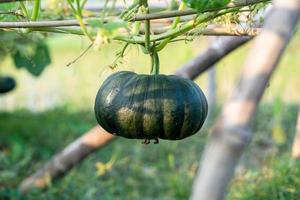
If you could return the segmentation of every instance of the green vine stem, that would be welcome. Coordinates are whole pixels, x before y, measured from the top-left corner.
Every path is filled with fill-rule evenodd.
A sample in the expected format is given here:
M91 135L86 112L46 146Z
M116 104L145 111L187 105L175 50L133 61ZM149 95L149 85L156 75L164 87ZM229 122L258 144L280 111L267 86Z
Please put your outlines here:
M158 53L154 50L153 49L153 53L152 51L150 55L151 57L151 74L155 75L158 74L159 74L160 65Z
M68 28L56 28L52 27L46 28L48 27L45 27L41 28L32 28L31 31L46 32L54 33L69 34L80 35L84 35L84 32L83 34L82 29Z
M155 48L157 52L163 49L169 42L170 40L171 42L171 38L166 38L168 39L164 39L160 44L155 47L157 48ZM175 18L171 26L171 29L173 29L177 28L177 26L180 21L180 17L178 16L176 17ZM178 11L181 11L185 9L186 7L186 6L185 2L182 1L178 9Z
M25 5L24 2L20 1L22 2L18 2L20 3L20 6L24 16L28 19L29 19L29 15Z
M176 37L184 34L191 30L202 23L208 22L209 21L213 19L231 12L234 12L240 9L238 8L233 8L235 9L230 9L216 13L206 13L201 15L196 19L185 24L175 29L173 29L159 35L155 35L150 38L150 42L154 42L162 40L168 38L172 39ZM145 43L143 37L139 36L117 36L112 39L116 40L123 41L135 44L141 44Z
M83 8L84 10L84 7L88 0L83 0L80 6L82 10Z
M23 2L20 2L20 6L23 13L26 17L27 19L32 21L36 21L38 17L40 8L40 2L41 4L40 0L35 0L34 3L34 4L31 17L30 19L29 14L25 5ZM23 30L25 34L26 33L30 33L32 30L29 28Z
M132 35L138 35L140 30L141 25L141 21L135 21L132 29L131 32ZM138 14L142 13L142 9L143 11L142 7L139 7L138 12Z
M85 24L82 17L82 11L81 7L80 0L76 0L76 4L77 10L74 6L72 2L72 0L68 0L68 3L74 13L77 20L81 28L83 33L89 38L89 40L93 42L94 41L93 37L89 33Z
M151 43L150 39L151 37L151 31L150 33L151 26L150 21L151 20L147 19L145 21L145 29L144 44L141 44L142 49L145 54L149 54L151 59L151 68L150 73L153 74L159 74L159 58L158 54L155 49L155 42L152 46ZM144 9L144 13L149 14L148 0L140 0L139 2L142 7L141 6L142 12Z
M40 0L35 0L32 14L31 19L32 21L36 21L38 17L40 8Z
M131 6L130 6L119 15L119 17L123 19L124 17L125 19L137 9L140 7L140 3L139 2L135 0Z
M145 23L145 46L148 52L151 52L151 48L150 35L151 35L150 30L150 20L146 20ZM150 9L146 8L146 12L149 12L149 10Z
M140 30L141 25L141 21L137 21L133 23L135 24L134 25L133 28L131 32L132 35L138 35Z

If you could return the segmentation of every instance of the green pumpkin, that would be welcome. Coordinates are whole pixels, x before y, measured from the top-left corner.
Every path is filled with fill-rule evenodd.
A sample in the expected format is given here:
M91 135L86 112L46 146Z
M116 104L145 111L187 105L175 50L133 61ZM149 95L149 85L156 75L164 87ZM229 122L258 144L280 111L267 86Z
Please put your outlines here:
M95 113L97 121L104 129L110 133L127 138L144 139L155 139L159 138L163 139L176 140L182 139L192 135L198 132L202 126L207 115L208 105L205 97L202 91L193 81L173 75L141 75L127 71L122 71L113 74L106 79L97 93L95 104Z
M5 93L9 92L15 88L16 84L15 80L12 77L6 76L2 77L0 77L0 95L1 93Z

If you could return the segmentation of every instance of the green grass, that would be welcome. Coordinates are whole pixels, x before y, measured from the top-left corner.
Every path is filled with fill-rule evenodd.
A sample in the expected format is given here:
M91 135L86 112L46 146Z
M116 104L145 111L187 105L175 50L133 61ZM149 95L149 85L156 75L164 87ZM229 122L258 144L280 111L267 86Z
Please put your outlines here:
M29 193L26 199L77 199L102 199L106 200L115 199L125 200L144 199L180 200L188 199L191 189L192 181L195 176L199 160L205 144L207 129L203 129L202 133L181 141L162 141L157 145L142 145L141 141L135 140L119 139L103 149L94 153L81 164L72 169L64 178L54 182L45 190L36 190ZM0 199L20 199L16 189L21 180L43 165L51 156L95 124L93 114L87 111L76 112L64 108L60 108L40 113L33 113L26 111L18 111L11 113L0 113ZM297 111L296 106L284 105L282 109L282 127L287 135L287 141L285 145L277 145L272 141L271 132L273 125L274 117L272 105L265 104L260 107L257 118L254 123L253 128L255 136L241 162L246 166L246 171L233 182L228 199L251 199L287 200L299 198L299 178L300 172L298 163L292 164L288 155L295 130L294 126L296 122ZM116 159L111 170L107 170L103 175L97 176L96 162L108 163L112 158ZM262 145L266 140L268 145Z
M265 167L258 171L256 170L249 170L245 173L236 178L232 185L232 190L227 199L260 200L298 200L300 197L300 178L299 180L300 172L300 162L291 162L291 161L287 154L286 156L281 156L280 159L276 159L269 163L269 166Z

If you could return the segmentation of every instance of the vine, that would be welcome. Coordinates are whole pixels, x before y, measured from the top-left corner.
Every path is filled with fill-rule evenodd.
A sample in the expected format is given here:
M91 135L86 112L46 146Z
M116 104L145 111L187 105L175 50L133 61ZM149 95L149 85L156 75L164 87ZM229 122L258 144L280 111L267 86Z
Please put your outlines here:
M11 15L16 16L18 20L0 20L0 29L12 31L20 31L24 33L37 32L84 35L92 42L94 47L112 41L117 41L126 43L123 50L116 56L116 60L122 58L126 49L130 44L140 46L143 52L151 57L151 73L159 73L159 58L158 53L166 47L168 43L186 40L191 40L186 38L189 34L190 38L199 35L255 35L259 29L252 24L249 25L250 28L243 31L232 30L231 23L239 23L238 20L239 13L245 12L249 12L249 17L252 17L270 1L268 0L204 0L182 0L178 6L171 5L177 10L161 11L161 9L150 7L147 0L135 0L128 6L126 0L123 0L127 7L121 11L117 10L115 0L111 1L105 0L103 8L98 11L88 11L85 6L88 0L67 0L65 6L69 9L61 9L55 20L49 18L46 12L47 8L41 6L41 0L15 2L15 0L4 0L12 4L16 4L20 7L5 12L1 11L1 1L0 4L0 16ZM208 24L215 23L219 24L219 20L223 26L221 29L216 29L206 28ZM159 24L164 28L158 28L157 24ZM25 17L28 21L23 21ZM69 18L73 16L75 19Z

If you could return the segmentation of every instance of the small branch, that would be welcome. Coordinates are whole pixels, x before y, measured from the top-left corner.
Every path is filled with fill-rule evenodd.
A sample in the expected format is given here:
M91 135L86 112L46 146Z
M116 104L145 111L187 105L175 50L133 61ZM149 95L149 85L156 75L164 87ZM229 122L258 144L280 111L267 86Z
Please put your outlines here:
M75 63L76 62L83 56L84 56L93 45L93 43L91 43L82 53L73 60L69 62L66 66L68 67Z
M0 15L11 15L18 16L24 18L26 17L22 14L14 11L0 11Z

